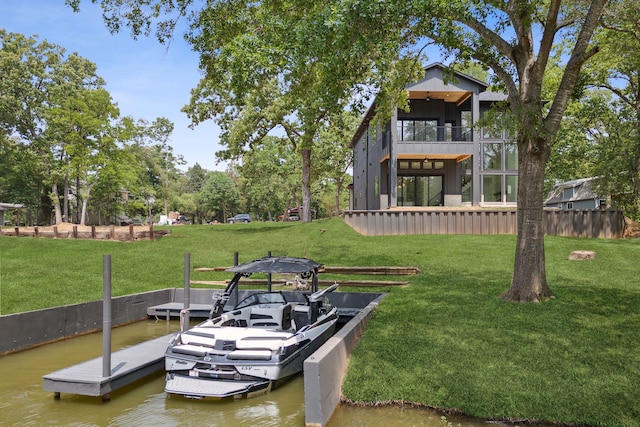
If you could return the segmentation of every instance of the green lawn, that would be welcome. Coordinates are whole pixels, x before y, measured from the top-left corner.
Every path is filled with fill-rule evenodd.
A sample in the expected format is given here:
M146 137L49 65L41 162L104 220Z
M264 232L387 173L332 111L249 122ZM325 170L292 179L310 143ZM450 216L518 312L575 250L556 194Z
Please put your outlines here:
M336 219L310 223L262 223L173 227L171 235L156 241L131 242L85 241L0 237L0 306L2 314L101 299L103 254L112 255L114 296L184 285L184 253L191 253L192 280L219 280L231 278L228 273L197 273L193 268L231 265L236 250L242 262L266 255L306 256L327 265L358 266L419 266L423 273L414 277L392 277L398 280L410 280L409 286L377 289L389 292L389 296L380 304L352 358L343 389L344 397L357 402L403 401L459 410L478 417L544 420L583 425L640 426L640 240L604 240L548 237L546 241L547 277L556 299L542 303L525 305L500 301L498 297L508 286L512 272L515 236L418 236L362 237ZM593 250L598 254L595 260L569 261L568 256L572 250ZM378 280L381 276L359 276Z

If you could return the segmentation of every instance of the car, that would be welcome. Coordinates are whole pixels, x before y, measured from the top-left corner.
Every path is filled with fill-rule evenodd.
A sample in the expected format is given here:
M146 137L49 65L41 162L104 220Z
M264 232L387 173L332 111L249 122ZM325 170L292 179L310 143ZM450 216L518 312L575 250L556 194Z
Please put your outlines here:
M143 225L143 221L139 218L123 218L120 222L121 227L122 226L126 226L130 225L139 226Z
M247 214L238 214L232 217L231 217L227 220L230 224L242 222L244 223L248 223L252 221L251 215Z
M176 220L174 220L173 224L192 224L192 222L184 215L179 215Z

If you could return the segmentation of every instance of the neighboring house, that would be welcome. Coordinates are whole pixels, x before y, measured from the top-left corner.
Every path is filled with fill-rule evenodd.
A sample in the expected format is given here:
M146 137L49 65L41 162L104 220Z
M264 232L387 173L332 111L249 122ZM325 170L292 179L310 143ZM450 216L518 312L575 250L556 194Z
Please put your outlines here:
M410 109L409 113L398 109L382 128L373 129L368 125L375 114L375 101L364 117L351 142L354 155L353 180L350 210L374 210L412 206L516 206L517 182L517 146L513 138L502 131L491 131L474 126L478 121L495 103L506 100L506 95L487 91L487 83L461 73L455 73L453 80L445 84L444 65L438 63L426 66L424 78L407 86Z
M544 202L544 208L554 208L570 210L582 210L605 209L607 205L606 197L602 197L596 192L594 183L597 178L583 178L556 184L550 191Z

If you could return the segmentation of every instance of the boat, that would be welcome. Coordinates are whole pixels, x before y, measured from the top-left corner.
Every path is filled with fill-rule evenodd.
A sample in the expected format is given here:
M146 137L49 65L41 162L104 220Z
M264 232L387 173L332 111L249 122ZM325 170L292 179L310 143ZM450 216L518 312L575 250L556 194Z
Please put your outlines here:
M191 328L187 328L173 336L165 353L166 380L164 389L168 393L193 398L243 398L265 394L303 369L303 362L334 334L338 318L337 308L331 304L327 295L339 287L335 284L318 291L317 275L320 264L305 258L277 257L265 257L226 269L235 274L223 292L215 292L213 296L214 302L208 319ZM283 292L270 290L253 292L228 309L230 298L238 300L238 287L242 279L254 273L267 273L270 284L272 274L295 274L294 285L311 282L310 291L292 293L301 297L294 301L287 301Z

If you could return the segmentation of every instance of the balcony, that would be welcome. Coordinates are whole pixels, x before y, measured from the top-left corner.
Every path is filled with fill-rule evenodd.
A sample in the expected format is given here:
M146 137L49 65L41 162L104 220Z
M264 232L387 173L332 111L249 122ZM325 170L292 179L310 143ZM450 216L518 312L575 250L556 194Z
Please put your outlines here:
M452 126L448 125L442 126L438 126L432 125L427 122L415 121L398 122L397 132L398 140L404 142L469 142L473 141L473 133L471 128L466 126Z

